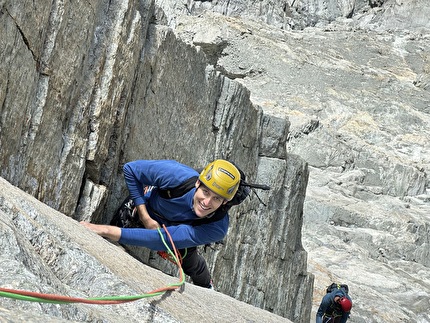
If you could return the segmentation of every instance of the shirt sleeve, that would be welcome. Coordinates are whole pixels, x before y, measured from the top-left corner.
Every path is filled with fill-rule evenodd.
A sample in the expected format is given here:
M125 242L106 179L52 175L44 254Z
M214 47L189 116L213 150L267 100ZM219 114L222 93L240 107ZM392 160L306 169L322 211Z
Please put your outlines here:
M228 228L228 215L221 220L211 223L198 226L194 226L183 224L175 226L170 226L166 228L171 236L176 248L180 249L198 246L216 242L222 240L226 235ZM163 239L161 237L158 230L145 229L141 228L121 228L121 236L119 243L146 247L150 249L159 251L163 250L167 250L163 240L168 244L169 248L172 248L170 241L164 229L161 229Z
M330 305L330 294L326 294L323 298L318 309L316 316L316 323L322 323L322 317Z
M130 196L133 200L136 206L146 203L146 199L144 196L144 186L154 186L162 189L175 187L182 183L189 178L198 174L195 170L174 160L137 160L125 164L123 168L124 176L125 180Z

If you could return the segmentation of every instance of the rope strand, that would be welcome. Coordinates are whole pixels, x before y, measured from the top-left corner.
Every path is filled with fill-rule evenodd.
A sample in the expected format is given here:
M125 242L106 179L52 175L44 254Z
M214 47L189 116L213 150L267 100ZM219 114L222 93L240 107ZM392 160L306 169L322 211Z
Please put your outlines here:
M72 297L54 294L48 294L28 291L12 289L0 287L0 297L5 297L25 301L45 303L65 304L72 303L80 303L102 305L106 305L119 304L138 300L144 298L153 297L161 295L168 291L176 290L185 283L185 276L181 264L179 255L172 238L165 225L162 226L169 240L174 252L169 247L159 227L158 230L163 243L166 247L167 251L175 261L175 262L179 269L179 282L175 284L170 284L164 287L156 289L144 294L127 296L113 296L90 298L82 298Z

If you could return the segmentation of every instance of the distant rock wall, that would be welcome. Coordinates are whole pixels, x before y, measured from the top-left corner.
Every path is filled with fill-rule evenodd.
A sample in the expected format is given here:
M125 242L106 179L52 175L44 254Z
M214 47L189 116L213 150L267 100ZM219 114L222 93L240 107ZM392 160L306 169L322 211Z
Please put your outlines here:
M241 17L247 19L256 20L285 30L296 29L302 29L309 26L323 25L332 22L339 18L348 18L362 9L369 6L369 0L303 0L299 1L269 0L253 1L241 0L229 1L231 0L208 1L191 0L180 2L173 0L165 0L163 1L158 1L159 6L163 8L168 23L172 25L176 24L176 17L177 13L198 15L210 11L219 13L226 16L235 17Z
M3 1L0 6L0 24L5 31L0 38L0 91L1 113L0 144L1 176L50 206L74 218L106 222L126 194L121 169L123 162L139 158L173 158L198 168L217 156L234 160L245 170L251 180L256 179L273 187L272 192L262 195L268 206L259 205L258 199L252 198L233 214L232 227L224 250L217 255L210 254L212 270L219 283L220 291L300 322L309 321L313 276L306 273L306 254L301 245L302 210L307 180L307 164L298 158L286 156L285 147L288 125L286 121L263 115L262 109L251 103L249 90L215 70L201 50L178 39L169 27L150 23L156 13L153 1L95 1L73 4L58 0L50 6L35 6L31 1ZM249 241L249 232L258 232L259 236ZM232 261L235 265L230 273L224 270ZM269 277L278 277L276 283Z
M397 30L420 28L429 28L430 24L428 17L429 11L426 0L309 0L263 0L259 1L237 0L233 1L229 0L208 1L192 0L182 1L170 0L156 1L163 9L165 21L172 26L177 25L176 17L178 13L198 15L208 12L216 12L229 17L240 17L251 20L255 20L285 30L302 30L308 27L319 27L324 28L334 22L356 20L363 29Z
M354 305L349 322L430 322L429 301L430 289L429 272L430 156L429 80L429 19L430 9L420 0L384 1L383 5L356 11L351 18L339 17L328 25L320 21L317 27L308 27L301 31L282 30L255 20L230 17L208 11L194 15L176 17L176 31L181 38L197 45L210 54L217 70L250 88L253 103L260 105L265 113L287 118L291 124L287 139L288 155L295 154L306 160L309 166L309 178L304 209L303 244L308 253L308 268L315 274L312 318L314 318L327 285L334 281L348 282Z

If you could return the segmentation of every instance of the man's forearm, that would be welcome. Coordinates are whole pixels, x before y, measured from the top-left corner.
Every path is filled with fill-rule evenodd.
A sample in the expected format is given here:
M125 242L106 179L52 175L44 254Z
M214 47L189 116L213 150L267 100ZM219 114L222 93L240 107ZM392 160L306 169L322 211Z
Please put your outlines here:
M114 241L118 241L121 237L121 228L115 226L107 225L93 224L88 222L82 221L80 223L92 231L103 237L107 238Z

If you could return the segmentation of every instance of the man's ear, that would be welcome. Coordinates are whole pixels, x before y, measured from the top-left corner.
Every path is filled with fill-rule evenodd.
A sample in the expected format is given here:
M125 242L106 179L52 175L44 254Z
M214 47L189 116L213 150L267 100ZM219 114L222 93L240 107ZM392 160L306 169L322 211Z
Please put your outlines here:
M200 180L197 180L195 184L196 190L201 184Z

